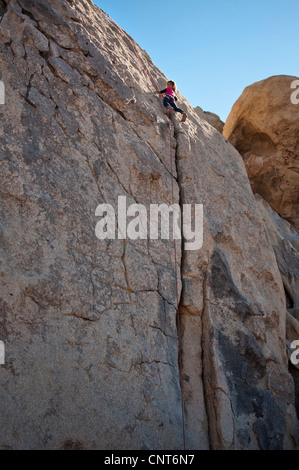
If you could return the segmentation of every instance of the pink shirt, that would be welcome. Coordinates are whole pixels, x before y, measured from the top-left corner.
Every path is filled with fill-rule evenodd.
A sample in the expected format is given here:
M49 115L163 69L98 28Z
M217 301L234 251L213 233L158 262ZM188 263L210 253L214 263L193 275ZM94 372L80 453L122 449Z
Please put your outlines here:
M171 87L167 87L166 90L165 94L171 95L171 96L175 97L175 93L173 89Z

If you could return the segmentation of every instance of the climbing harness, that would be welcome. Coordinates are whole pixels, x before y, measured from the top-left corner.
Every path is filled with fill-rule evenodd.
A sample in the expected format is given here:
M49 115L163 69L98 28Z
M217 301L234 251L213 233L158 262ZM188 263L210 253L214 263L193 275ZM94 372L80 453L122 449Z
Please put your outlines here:
M178 356L179 378L180 385L181 391L181 403L182 423L183 445L183 449L186 450L185 421L184 405L183 390L182 367L182 356L181 333L180 323L179 304L178 286L177 267L177 252L176 241L174 238L174 255L175 277L176 296L177 312L177 321L178 343ZM160 96L164 96L160 92L157 83L152 74L145 61L144 63L142 56L139 53L132 39L128 36L131 45L137 59L141 65L141 69L146 76L149 76L154 88L158 92ZM165 113L163 103L158 99L161 105L163 113L167 115L167 123L169 132L170 154L171 180L171 204L175 203L174 202L173 163L172 154L172 147L171 143L172 133L171 122L169 118L171 113ZM126 34L114 20L106 13L108 19L112 21L116 26L122 34Z

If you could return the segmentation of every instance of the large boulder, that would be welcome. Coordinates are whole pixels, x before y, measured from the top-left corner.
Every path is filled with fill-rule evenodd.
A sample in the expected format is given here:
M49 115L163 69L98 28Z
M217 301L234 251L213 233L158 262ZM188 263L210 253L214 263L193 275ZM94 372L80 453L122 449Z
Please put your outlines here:
M200 118L205 120L215 128L218 132L222 133L224 125L224 123L217 114L208 111L204 111L201 107L198 106L194 108L194 110Z
M156 90L165 86L166 77L134 41L89 0L65 1L19 0L9 2L0 27L0 68L6 92L6 104L1 107L1 199L1 298L0 339L5 344L5 363L0 370L0 447L6 449L183 449L183 434L187 449L293 449L298 444L298 423L295 412L294 384L288 369L286 349L286 306L283 286L273 250L269 241L240 155L216 130L197 115L181 94L179 98L190 119L184 124L175 116L167 120ZM137 203L148 210L150 204L204 204L203 245L201 249L186 251L186 240L176 242L176 251L172 240L133 239L129 237L100 240L94 231L100 215L95 215L98 204L107 203L117 211L118 196L126 196L128 205Z
M229 141L242 155L251 184L254 193L258 193L283 217L299 228L299 104L290 98L295 91L291 86L298 77L281 75L271 77L248 86L233 106L224 126L223 134Z

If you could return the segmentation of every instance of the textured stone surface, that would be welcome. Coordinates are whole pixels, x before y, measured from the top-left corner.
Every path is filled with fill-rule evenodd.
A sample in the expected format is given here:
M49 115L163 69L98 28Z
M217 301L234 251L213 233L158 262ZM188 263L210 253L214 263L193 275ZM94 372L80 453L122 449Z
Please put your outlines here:
M222 133L224 125L224 121L221 121L220 117L214 113L207 111L203 111L203 109L199 106L195 107L194 110L200 118L205 120L221 133Z
M280 217L261 196L255 195L260 208L261 215L265 225L269 240L273 247L285 290L287 302L286 325L287 351L289 359L294 351L291 347L292 343L299 339L299 231L294 228L290 223ZM299 365L293 364L290 360L290 370L294 378L296 397L296 406L297 414L299 417Z
M290 86L299 77L283 76L271 77L248 86L233 106L224 126L223 134L235 147L242 154L254 194L258 193L283 217L299 228L299 105L291 103L291 95L295 90Z
M6 104L1 109L1 311L0 338L6 345L6 364L0 368L1 448L17 449L182 449L181 392L184 404L187 449L276 449L296 447L298 428L294 405L294 385L289 371L286 350L286 310L284 290L273 250L269 241L240 155L215 129L199 117L180 94L180 104L188 111L189 120L183 125L175 115L169 127L151 79L162 89L167 78L154 65L146 53L89 1L11 1L0 28L1 58L0 68L6 89ZM176 248L183 377L182 390L179 381L174 248L172 240L98 240L95 235L95 208L104 201L116 207L118 195L127 196L127 204L172 203L172 186L174 203L204 203L204 244L200 251L187 251L177 242Z
M287 297L287 307L295 311L299 310L299 231L285 220L280 217L260 195L255 195L256 199L258 202L263 220L266 228L269 239L274 249L279 269L281 274Z

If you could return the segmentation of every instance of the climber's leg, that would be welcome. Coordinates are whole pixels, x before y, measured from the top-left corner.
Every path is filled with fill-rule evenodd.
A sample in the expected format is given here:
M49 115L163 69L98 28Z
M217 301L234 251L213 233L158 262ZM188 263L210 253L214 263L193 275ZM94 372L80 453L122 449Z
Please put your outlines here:
M168 108L165 114L167 115L165 116L169 116L170 115L173 110L174 112L174 109L169 105L168 104Z
M176 106L174 99L171 100L170 98L169 103L175 111L180 113L183 114L184 114L184 111L180 108Z
M177 107L173 98L169 96L165 96L163 102L164 106L167 108L166 115L169 116L172 111L173 110L182 114L183 115L182 120L181 122L185 122L187 115L181 108Z
M173 110L172 106L171 108L169 97L165 96L163 100L163 104L167 109L166 113L165 113L168 117L170 114Z
M169 99L166 95L163 100L163 104L165 107L169 107Z

